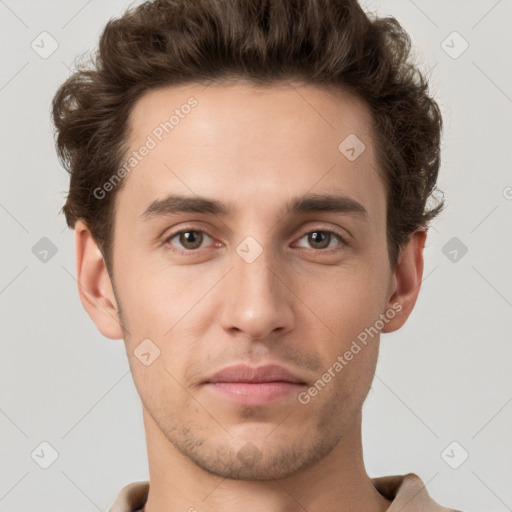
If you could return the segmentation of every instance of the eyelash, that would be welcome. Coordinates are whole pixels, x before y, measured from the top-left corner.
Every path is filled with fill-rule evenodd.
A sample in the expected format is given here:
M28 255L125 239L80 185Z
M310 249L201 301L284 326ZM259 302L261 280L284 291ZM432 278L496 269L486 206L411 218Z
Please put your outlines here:
M215 238L205 230L188 227L175 232L166 237L163 242L167 249L178 254L188 256L193 256L200 252L200 249L187 249L172 248L170 245L170 240L183 233L189 232L202 233L213 239ZM298 242L307 235L315 232L328 233L338 238L340 242L337 246L321 249L310 249L310 250L318 253L329 254L341 250L343 247L348 245L343 236L336 231L331 229L325 228L313 229L305 232L298 238Z

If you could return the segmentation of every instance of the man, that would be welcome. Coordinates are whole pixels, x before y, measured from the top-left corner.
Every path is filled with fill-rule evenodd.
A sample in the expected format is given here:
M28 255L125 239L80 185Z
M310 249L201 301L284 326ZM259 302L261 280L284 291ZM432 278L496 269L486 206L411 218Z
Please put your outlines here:
M255 0L159 0L145 3L106 25L95 64L72 75L53 99L58 151L72 177L64 211L69 226L75 229L77 277L82 304L104 337L124 340L131 371L141 399L148 452L149 482L136 482L120 490L111 511L217 511L441 511L415 473L370 479L364 468L361 441L361 410L374 376L381 332L394 332L406 322L419 293L428 223L442 208L442 202L429 209L426 204L434 190L440 163L441 115L422 75L409 61L410 39L394 18L370 19L355 0Z

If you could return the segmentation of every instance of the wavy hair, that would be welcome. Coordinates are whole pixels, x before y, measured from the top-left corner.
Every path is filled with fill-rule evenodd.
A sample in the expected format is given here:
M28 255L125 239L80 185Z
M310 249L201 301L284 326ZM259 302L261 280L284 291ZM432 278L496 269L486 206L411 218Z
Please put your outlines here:
M442 118L438 105L429 94L428 80L413 62L410 37L394 17L381 18L365 13L356 0L156 0L145 2L106 24L96 52L86 64L79 66L58 90L53 100L53 117L58 155L70 176L69 192L63 210L69 227L73 229L78 218L86 222L101 250L108 268L113 268L111 259L116 196L123 183L101 200L93 194L94 189L107 181L119 168L126 152L129 117L135 103L145 92L154 88L175 84L217 82L233 79L266 86L292 80L327 88L338 87L350 91L365 102L371 110L377 158L386 185L387 205L387 240L390 265L396 267L400 249L419 226L425 227L443 209L443 201L438 201L430 208L427 204L435 191L440 162Z

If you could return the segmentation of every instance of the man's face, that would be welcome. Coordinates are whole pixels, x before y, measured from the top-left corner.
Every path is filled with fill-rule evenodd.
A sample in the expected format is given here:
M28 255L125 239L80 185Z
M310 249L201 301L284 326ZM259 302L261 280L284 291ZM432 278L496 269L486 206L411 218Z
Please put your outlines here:
M223 85L170 87L152 91L138 101L131 115L130 154L148 142L148 135L157 143L129 174L117 198L113 260L113 276L122 313L126 347L134 380L143 404L150 435L166 437L173 447L205 470L227 478L266 479L290 476L330 453L357 420L373 377L378 353L378 335L371 336L349 362L344 356L356 339L385 313L393 290L386 241L386 189L377 169L369 114L363 103L340 91L334 96L314 87L275 87L259 90L247 85ZM304 384L225 386L205 382L214 372L241 363L254 367L271 364L284 366ZM163 200L171 194L193 199L203 198L226 205L227 213L173 211L142 215L155 200ZM313 195L346 198L341 208L323 209L298 208L287 213L287 205ZM168 133L157 130L192 95L197 101ZM351 149L338 146L351 133L365 144L365 149L354 161ZM308 392L330 367L332 377L314 393ZM143 359L152 360L159 348L160 355L148 367L139 360L141 342L147 339ZM341 370L331 370L340 356L346 361Z

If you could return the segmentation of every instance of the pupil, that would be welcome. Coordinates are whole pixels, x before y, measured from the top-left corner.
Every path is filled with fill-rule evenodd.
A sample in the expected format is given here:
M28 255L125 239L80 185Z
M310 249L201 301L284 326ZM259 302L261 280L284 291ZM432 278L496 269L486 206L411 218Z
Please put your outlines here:
M200 246L202 241L202 233L193 232L185 232L181 234L180 241L184 246L190 249L196 248Z
M319 232L314 232L310 234L310 244L312 239L312 245L316 244L320 244L322 246L319 248L324 248L328 246L329 238L330 235L325 233ZM327 245L325 242L327 239ZM322 241L324 242L322 245Z

